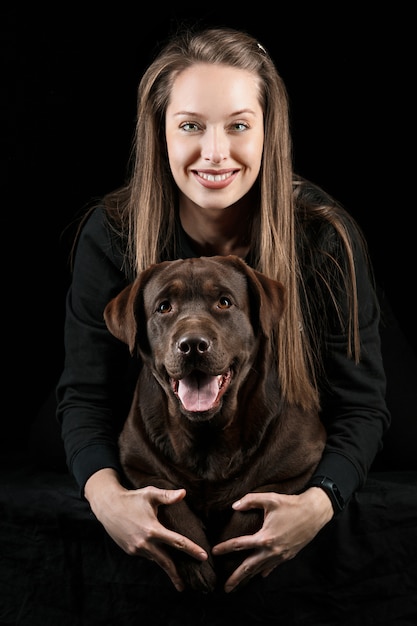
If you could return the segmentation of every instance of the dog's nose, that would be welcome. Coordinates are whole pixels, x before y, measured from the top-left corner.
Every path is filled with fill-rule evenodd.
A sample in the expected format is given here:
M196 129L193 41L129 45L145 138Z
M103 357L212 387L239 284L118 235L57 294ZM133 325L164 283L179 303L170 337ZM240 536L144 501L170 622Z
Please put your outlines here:
M210 348L210 341L203 337L191 336L184 336L179 340L178 345L178 349L182 354L187 355L195 353L202 354L206 353Z

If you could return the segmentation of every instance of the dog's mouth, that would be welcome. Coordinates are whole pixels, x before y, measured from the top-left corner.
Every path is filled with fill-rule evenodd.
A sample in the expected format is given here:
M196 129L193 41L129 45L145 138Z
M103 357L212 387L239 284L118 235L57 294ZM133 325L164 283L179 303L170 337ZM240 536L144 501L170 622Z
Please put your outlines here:
M188 375L181 379L177 380L171 378L170 381L174 394L178 397L186 411L196 413L211 411L219 406L220 401L229 386L232 376L232 370L229 368L226 373L213 376L199 370L194 370Z

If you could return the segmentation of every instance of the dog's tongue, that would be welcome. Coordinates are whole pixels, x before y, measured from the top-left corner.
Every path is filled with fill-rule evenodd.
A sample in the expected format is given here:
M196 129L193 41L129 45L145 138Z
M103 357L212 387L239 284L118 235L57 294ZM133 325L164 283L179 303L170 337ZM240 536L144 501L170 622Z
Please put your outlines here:
M219 377L205 374L201 372L194 372L193 374L180 380L178 384L178 395L185 409L189 411L200 412L208 410L212 407L217 397L219 390Z

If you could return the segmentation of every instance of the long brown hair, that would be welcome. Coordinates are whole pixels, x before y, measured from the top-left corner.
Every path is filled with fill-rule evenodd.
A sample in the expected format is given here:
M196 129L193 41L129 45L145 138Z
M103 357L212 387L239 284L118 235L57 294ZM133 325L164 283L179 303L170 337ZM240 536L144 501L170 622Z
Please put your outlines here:
M354 260L346 217L342 208L324 194L325 202L316 202L293 172L287 90L274 64L266 49L247 33L227 28L210 28L202 31L185 30L168 41L144 73L138 88L136 130L130 161L130 178L125 186L107 195L104 200L110 221L127 242L125 264L134 276L154 262L178 256L176 237L177 203L177 189L169 167L165 142L165 115L173 83L178 74L195 63L221 64L255 73L261 86L260 101L264 114L265 137L262 164L256 187L257 203L254 207L251 252L251 264L258 270L283 282L287 292L287 308L278 334L278 371L282 392L288 400L308 408L320 406L316 379L319 358L310 334L303 332L309 308L300 306L303 284L296 244L298 204L305 213L314 212L314 218L329 222L338 233L345 251L346 267L342 269L348 304L348 354L359 360L358 312Z

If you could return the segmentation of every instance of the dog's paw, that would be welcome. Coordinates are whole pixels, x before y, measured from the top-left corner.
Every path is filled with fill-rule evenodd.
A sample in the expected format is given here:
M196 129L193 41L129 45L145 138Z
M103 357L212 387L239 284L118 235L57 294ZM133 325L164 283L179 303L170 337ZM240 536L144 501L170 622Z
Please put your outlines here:
M199 592L208 593L215 590L217 583L217 577L213 565L210 560L202 562L188 560L177 563L177 568L187 588Z
M254 534L262 527L263 519L262 513L257 510L252 510L241 512L234 512L229 522L225 527L220 535L218 543L237 537ZM252 552L252 550L238 550L240 551L230 552L223 555L216 556L215 561L215 566L218 578L218 585L223 587L225 582L232 574ZM243 587L246 583L244 582L239 585Z
M218 542L222 542L233 538L253 534L260 530L263 524L263 514L260 510L254 509L255 510L243 511L234 511L232 515L220 534Z

